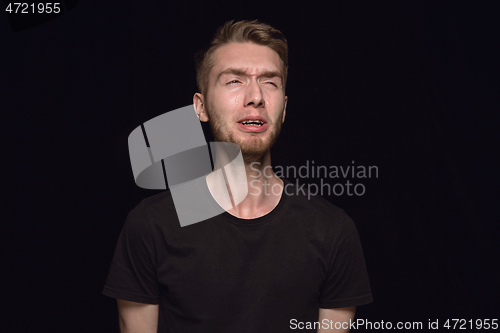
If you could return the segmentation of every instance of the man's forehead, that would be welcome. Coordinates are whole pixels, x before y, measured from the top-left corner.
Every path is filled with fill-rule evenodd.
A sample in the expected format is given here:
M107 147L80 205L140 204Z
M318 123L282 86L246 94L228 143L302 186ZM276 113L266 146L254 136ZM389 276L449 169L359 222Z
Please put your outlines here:
M219 75L221 72L230 70L239 71L243 74L256 75L274 72L278 72L282 74L282 65L281 60L277 52L266 46L259 45L252 43L231 43L220 47L213 54L214 65L212 69L212 74Z
M248 76L252 75L270 77L281 77L282 75L281 71L277 68L271 67L264 67L260 68L256 67L235 67L227 66L226 68L222 68L218 73L216 73L219 77L226 74L229 75L248 75Z

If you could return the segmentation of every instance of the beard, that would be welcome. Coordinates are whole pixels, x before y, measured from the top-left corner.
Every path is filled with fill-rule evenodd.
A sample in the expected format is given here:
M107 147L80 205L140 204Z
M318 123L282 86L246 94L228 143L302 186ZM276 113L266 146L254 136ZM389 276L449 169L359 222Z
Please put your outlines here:
M281 131L282 123L281 115L274 119L272 119L273 128L269 136L263 139L257 134L249 133L250 137L243 139L236 138L232 132L224 132L224 128L228 129L228 125L225 120L217 112L213 112L212 108L205 104L205 111L209 118L209 122L215 141L222 142L232 142L240 147L245 164L249 164L261 161L264 155L269 151L276 141Z

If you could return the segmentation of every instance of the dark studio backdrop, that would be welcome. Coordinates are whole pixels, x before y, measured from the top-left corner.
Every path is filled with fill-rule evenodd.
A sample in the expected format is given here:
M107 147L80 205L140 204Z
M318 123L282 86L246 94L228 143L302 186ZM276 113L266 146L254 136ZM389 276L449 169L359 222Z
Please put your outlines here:
M2 130L2 307L1 332L117 332L116 301L101 294L118 236L127 213L144 198L158 193L135 186L129 159L127 137L132 130L151 118L192 103L192 95L196 91L193 53L207 42L216 27L231 19L258 19L279 28L288 38L290 57L287 115L280 138L272 151L273 165L298 167L312 161L319 166L378 166L378 178L349 180L366 186L364 195L323 195L326 199L346 210L356 223L361 237L375 302L358 308L357 317L376 322L412 321L427 324L429 320L499 318L500 277L498 236L499 144L498 124L499 87L498 50L499 6L493 1L477 3L469 2L368 1L364 2L334 1L326 5L229 2L223 5L165 1L80 2L59 18L15 33L4 11L0 15L1 42L0 107ZM298 179L303 184L320 184L320 178ZM346 183L346 179L323 179L330 184Z

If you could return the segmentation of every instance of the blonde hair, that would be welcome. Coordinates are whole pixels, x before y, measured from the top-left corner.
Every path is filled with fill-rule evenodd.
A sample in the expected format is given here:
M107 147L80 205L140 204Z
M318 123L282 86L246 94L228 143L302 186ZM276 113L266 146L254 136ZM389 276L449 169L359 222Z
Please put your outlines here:
M263 46L267 46L276 52L279 56L282 62L283 72L283 87L285 87L288 73L288 47L286 38L280 31L268 25L255 20L250 21L246 20L235 22L232 20L227 22L222 26L218 28L208 47L196 54L195 60L197 85L200 92L204 95L208 88L209 75L214 63L212 55L219 47L232 43L238 43L251 42Z

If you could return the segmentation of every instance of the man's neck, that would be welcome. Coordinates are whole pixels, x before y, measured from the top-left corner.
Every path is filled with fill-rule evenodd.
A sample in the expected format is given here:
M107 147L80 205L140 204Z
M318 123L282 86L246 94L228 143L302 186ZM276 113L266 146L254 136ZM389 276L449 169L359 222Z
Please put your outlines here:
M246 184L244 175L241 175L241 170L226 168L223 173L211 173L207 178L207 185L213 197L226 211L232 215L242 219L254 219L265 215L271 212L279 203L283 190L283 181L272 171L270 152L268 151L259 159L245 162ZM248 194L241 201L241 193L245 193L248 188ZM227 193L221 188L221 184L226 184ZM227 194L229 192L230 204L227 201ZM220 179L222 174L225 179Z

